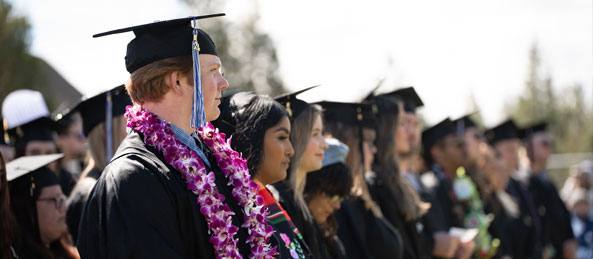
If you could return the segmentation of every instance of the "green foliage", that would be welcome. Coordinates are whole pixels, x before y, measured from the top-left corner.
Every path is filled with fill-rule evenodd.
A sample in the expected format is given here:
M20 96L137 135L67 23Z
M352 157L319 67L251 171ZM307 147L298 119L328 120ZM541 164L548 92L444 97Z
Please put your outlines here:
M257 29L257 23L259 19L259 14L257 6L248 15L247 19L240 23L232 23L227 19L223 18L211 19L200 22L199 26L209 33L217 45L217 51L222 61L224 74L230 85L230 91L248 90L263 94L278 95L285 92L284 86L279 73L279 66L277 57L275 44L267 34L262 32ZM215 1L181 0L196 9L198 14L214 13L224 9L226 1ZM253 1L253 6L258 5Z
M541 62L537 48L534 44L530 52L530 61L528 78L527 78L523 95L515 102L507 105L506 112L509 116L516 120L519 125L523 125L540 121L545 120L549 122L549 130L555 142L555 153L561 153L590 152L593 148L593 112L590 106L586 105L583 86L579 84L564 88L568 89L559 93L555 91L552 78L548 75L542 75L541 68Z
M21 89L25 88L38 90L44 92L41 87L45 77L40 71L42 61L35 57L29 54L29 47L30 43L29 36L29 32L30 26L25 17L14 16L12 13L12 6L4 0L0 0L0 97L2 101L7 94L17 89Z

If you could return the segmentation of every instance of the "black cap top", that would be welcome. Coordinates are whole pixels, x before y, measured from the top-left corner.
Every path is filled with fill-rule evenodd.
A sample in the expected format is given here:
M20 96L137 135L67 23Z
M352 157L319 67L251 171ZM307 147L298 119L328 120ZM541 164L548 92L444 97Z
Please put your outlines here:
M303 111L310 105L306 102L297 98L297 95L314 88L318 87L319 85L315 86L309 87L295 92L282 95L275 97L274 99L285 107L289 115L291 121L299 115Z
M93 37L100 37L108 35L133 31L136 36L133 40L128 43L126 57L125 56L126 69L131 73L144 66L156 61L168 58L182 56L191 55L192 51L193 29L190 23L194 20L216 17L226 15L223 13L218 14L204 15L171 20L162 21L119 29L93 35ZM202 30L198 30L199 53L217 55L214 43L208 34Z
M358 125L368 123L373 121L372 116L370 104L356 103L347 103L339 102L321 101L323 102L314 103L323 107L324 116L324 120L331 122L340 122L347 123L353 125Z
M471 115L473 114L468 114L453 121L453 122L455 125L458 133L463 133L466 129L470 128L474 128L478 127L477 123L473 120L471 119Z
M430 148L436 144L440 140L451 134L455 134L456 130L455 125L449 118L447 118L435 125L427 129L422 132L422 144L424 152L429 152Z
M233 134L238 123L236 117L237 113L239 112L255 98L257 94L250 92L236 92L229 95L222 97L221 102L219 106L220 114L218 118L211 123L214 125L222 132L229 136Z
M83 122L83 128L84 134L88 136L89 132L106 119L106 113L107 93L111 91L112 111L113 117L124 114L128 105L133 105L123 84L114 88L91 97L83 97L83 99L71 109L65 111L57 115L55 119L59 120L70 117L72 113L80 112Z
M547 122L539 122L527 126L519 130L519 136L521 139L525 139L531 137L533 134L547 131Z
M508 119L502 123L488 130L486 130L485 135L489 143L493 145L500 141L504 140L513 139L519 139L519 130L518 128L512 119Z
M36 199L40 195L42 188L55 185L59 185L59 181L55 173L54 173L45 166L63 157L63 154L53 154L49 155L33 156L20 157L6 164L7 179L10 183L10 187L11 195L16 192L25 193L29 196Z
M41 117L25 124L16 127L12 129L8 130L9 135L15 138L15 144L20 143L27 143L30 141L54 141L54 133L57 127L57 123L53 120L47 117Z
M416 92L413 87L409 87L405 88L402 88L388 93L380 94L391 97L403 102L404 111L414 113L416 109L424 105L418 94Z

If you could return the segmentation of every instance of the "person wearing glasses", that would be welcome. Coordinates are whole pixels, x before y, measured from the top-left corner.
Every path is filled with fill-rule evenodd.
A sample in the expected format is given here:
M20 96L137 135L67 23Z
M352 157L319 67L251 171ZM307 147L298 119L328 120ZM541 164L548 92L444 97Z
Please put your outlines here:
M47 166L49 164L63 157L62 153L53 155L29 156L22 157L12 161L6 165L11 208L16 220L18 230L13 246L18 258L79 258L76 249L67 244L67 228L65 216L66 209L65 203L66 197L62 191L58 178Z
M527 183L529 192L533 195L534 202L543 227L543 239L546 246L546 251L553 251L552 258L574 258L578 245L575 239L571 224L571 216L560 196L554 184L546 174L546 164L553 150L553 141L548 131L546 122L542 122L532 124L520 130L519 134L527 154L527 160L529 163L529 170Z
M336 139L326 139L329 147L325 152L322 168L307 175L304 197L316 223L319 225L327 248L330 254L331 258L347 258L345 249L337 234L338 225L333 214L336 210L340 209L341 204L345 196L349 194L353 184L352 174L350 168L344 163L349 150L348 146L340 142Z

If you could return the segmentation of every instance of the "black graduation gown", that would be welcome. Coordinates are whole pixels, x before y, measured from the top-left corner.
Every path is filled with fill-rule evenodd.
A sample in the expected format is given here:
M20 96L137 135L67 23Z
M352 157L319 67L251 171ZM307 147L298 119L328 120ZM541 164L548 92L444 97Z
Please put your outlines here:
M406 221L398 206L397 202L393 198L392 191L384 183L384 182L377 178L376 175L371 173L367 175L367 177L369 191L373 199L380 207L384 217L400 234L403 242L403 252L404 258L408 258L412 259L419 258L429 258L430 256L424 248L424 241L422 240L421 229L419 220L414 220Z
M511 177L506 188L506 192L515 198L519 206L519 217L513 220L512 226L514 231L514 238L513 258L541 258L543 248L541 242L542 229L540 219L536 212L536 209L530 192L525 188L518 181Z
M69 196L74 187L76 183L72 174L68 171L64 169L60 169L58 176L59 182L63 193L67 196Z
M293 192L284 181L281 181L268 186L272 193L279 196L276 199L290 216L295 225L301 233L305 242L314 258L332 258L325 242L320 228L312 217L306 218L300 208L295 204Z
M85 178L80 179L78 183L74 188L71 193L67 201L66 223L67 223L69 231L71 234L73 240L77 240L77 237L80 220L83 210L86 204L87 199L97 180L101 176L101 171L95 168L94 168L90 171L89 171Z
M79 234L77 242L81 258L215 258L214 248L209 242L210 237L205 218L200 212L200 206L196 203L197 195L186 189L186 185L179 173L165 162L163 156L155 149L144 144L141 135L132 131L123 141L111 162L107 166L98 180L89 197L81 219ZM209 159L216 176L216 184L220 193L226 197L225 202L235 214L232 218L234 226L240 226L243 222L243 212L231 194L232 188L227 185L227 181L210 154ZM246 258L250 250L246 241L247 233L241 226L237 234L239 251Z
M376 217L371 211L365 208L364 201L360 198L356 198L349 200L343 200L340 210L334 213L338 224L338 235L344 246L346 252L347 258L356 258L375 259L408 258L403 256L403 242L399 232L384 219Z
M463 207L459 201L455 198L451 181L444 177L438 177L434 172L430 171L425 173L423 176L423 182L426 187L429 194L427 202L430 202L431 206L427 212L422 218L422 222L424 226L423 232L426 248L431 254L434 247L434 243L433 234L437 232L443 232L448 233L451 227L456 227L463 228L463 222L464 212ZM426 179L432 179L429 181Z
M574 238L574 236L571 224L571 216L560 197L556 188L552 182L545 178L532 174L529 178L528 185L528 189L533 196L534 203L541 220L543 237L542 244L551 244L555 251L554 258L562 258L563 252L563 246L564 242Z

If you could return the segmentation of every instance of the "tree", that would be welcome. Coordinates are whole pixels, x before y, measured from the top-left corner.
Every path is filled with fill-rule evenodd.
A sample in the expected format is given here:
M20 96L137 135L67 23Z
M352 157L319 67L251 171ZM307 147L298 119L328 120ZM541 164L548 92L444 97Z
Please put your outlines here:
M279 66L274 43L270 37L265 33L258 30L257 25L259 18L259 12L257 7L248 15L248 17L245 22L239 24L230 22L225 18L211 19L199 22L199 26L209 33L213 38L217 46L217 51L223 63L223 71L230 84L230 89L237 90L246 90L273 96L286 92L278 70ZM212 13L222 9L220 7L225 5L227 1L215 1L181 0L197 10L199 14ZM256 1L252 0L253 6L257 6Z
M524 93L517 101L506 106L506 114L515 119L519 125L523 125L544 120L548 121L549 125L549 130L556 143L555 152L561 153L590 152L593 148L593 120L593 112L590 107L586 105L583 88L579 83L567 88L569 89L560 93L555 92L551 76L547 75L543 76L541 70L541 62L538 50L535 44L530 51L530 58L529 71L525 86Z
M7 94L17 89L21 89L25 88L37 90L49 95L41 86L46 76L41 71L41 60L29 54L29 44L30 46L29 32L30 26L25 17L14 16L12 13L12 6L4 0L0 0L0 96L0 100L4 100Z

